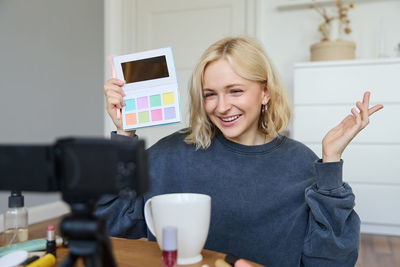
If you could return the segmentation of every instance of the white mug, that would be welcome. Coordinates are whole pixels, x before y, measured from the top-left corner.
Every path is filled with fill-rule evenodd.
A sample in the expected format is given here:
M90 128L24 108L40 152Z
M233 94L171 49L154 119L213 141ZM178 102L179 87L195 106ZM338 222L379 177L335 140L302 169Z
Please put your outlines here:
M167 194L155 196L146 201L144 209L144 213L147 226L151 233L156 237L159 246L162 250L162 229L167 226L173 226L177 228L178 254L178 265L191 264L199 262L202 260L201 252L205 244L209 230L211 210L211 197L203 194L185 193L176 193L174 194Z

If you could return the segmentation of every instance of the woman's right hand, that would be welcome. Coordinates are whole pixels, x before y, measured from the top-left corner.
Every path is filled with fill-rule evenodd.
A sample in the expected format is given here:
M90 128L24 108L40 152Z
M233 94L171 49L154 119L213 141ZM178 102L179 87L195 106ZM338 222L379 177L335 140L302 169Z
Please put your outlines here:
M125 82L119 79L115 78L110 78L112 79L107 80L104 86L104 92L106 100L106 109L113 122L117 128L117 133L120 134L131 136L135 134L135 131L124 131L122 123L121 108L125 105L123 98L125 94L122 88Z

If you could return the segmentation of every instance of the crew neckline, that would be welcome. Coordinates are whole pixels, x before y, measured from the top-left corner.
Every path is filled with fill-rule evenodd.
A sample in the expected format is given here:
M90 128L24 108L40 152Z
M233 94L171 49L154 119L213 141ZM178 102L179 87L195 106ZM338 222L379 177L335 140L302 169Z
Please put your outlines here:
M279 147L286 139L286 136L280 135L279 135L269 142L264 144L258 145L245 145L237 143L234 142L226 138L225 138L223 134L219 134L214 138L231 151L243 154L259 154L268 153L273 151Z

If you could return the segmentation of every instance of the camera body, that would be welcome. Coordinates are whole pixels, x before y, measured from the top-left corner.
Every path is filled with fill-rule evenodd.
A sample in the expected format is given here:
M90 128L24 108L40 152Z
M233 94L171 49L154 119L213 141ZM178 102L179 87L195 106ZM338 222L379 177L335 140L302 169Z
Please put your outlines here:
M0 145L0 190L9 190L52 192L58 191L62 192L63 198L67 203L82 203L91 200L97 200L100 196L106 194L133 193L140 196L148 190L148 180L147 157L143 140L131 141L123 141L89 138L64 138L58 140L52 145Z

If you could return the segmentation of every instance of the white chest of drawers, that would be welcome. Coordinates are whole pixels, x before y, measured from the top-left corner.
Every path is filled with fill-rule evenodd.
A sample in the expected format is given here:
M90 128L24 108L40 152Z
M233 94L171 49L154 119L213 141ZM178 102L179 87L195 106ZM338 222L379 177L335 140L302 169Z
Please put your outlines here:
M371 105L379 103L385 105L384 109L373 115L370 123L352 142L343 154L344 166L344 180L351 185L356 196L356 210L360 216L362 223L361 232L400 235L400 89L400 58L387 59L297 63L294 67L294 96L293 137L309 146L317 155L321 156L321 142L324 135L347 115L357 100L362 100L363 92L367 90L371 92Z

